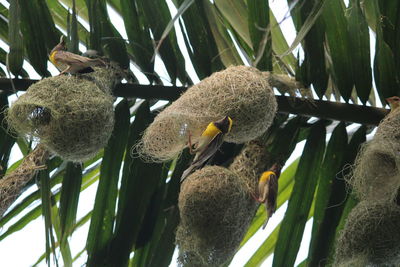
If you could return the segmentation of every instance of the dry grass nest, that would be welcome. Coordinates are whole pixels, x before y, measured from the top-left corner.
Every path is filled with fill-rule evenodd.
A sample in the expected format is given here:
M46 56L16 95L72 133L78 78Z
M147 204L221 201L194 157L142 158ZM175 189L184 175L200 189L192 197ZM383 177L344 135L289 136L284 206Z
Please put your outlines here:
M400 185L400 108L390 113L380 124L373 140L363 146L358 155L355 164L353 174L349 181L358 195L359 199L372 199L376 200L383 199L390 201L396 198Z
M381 202L362 201L352 210L348 217L344 228L340 234L336 246L336 254L335 258L339 266L351 266L349 265L339 265L341 262L345 263L354 260L358 262L366 262L370 264L382 266L399 266L400 262L400 207L392 202Z
M187 144L189 132L190 132L194 143L209 123L229 115L233 120L232 130L225 138L226 142L243 143L255 139L267 130L273 121L277 108L276 100L269 82L269 75L251 67L241 66L235 66L213 74L190 88L177 100L159 114L145 132L138 149L143 157L152 159L154 161L167 161L178 155Z
M208 166L193 173L187 179L182 185L179 198L180 220L176 235L176 241L180 252L178 260L182 266L218 266L230 259L234 255L250 224L257 206L248 193L242 181L237 175L225 168L216 166Z
M46 148L42 145L38 145L31 153L26 156L18 167L13 171L9 173L0 179L0 219L4 213L11 205L19 195L23 192L23 188L25 187L26 183L30 181L40 169L46 168L46 165L44 165L49 156L49 153Z
M7 118L9 125L20 134L38 139L43 144L53 153L67 160L78 162L91 158L102 148L106 145L113 129L114 121L113 103L114 99L111 95L111 87L115 82L116 70L112 69L96 68L96 71L87 75L75 76L58 76L44 79L31 86L26 93L18 98L12 105L7 114Z

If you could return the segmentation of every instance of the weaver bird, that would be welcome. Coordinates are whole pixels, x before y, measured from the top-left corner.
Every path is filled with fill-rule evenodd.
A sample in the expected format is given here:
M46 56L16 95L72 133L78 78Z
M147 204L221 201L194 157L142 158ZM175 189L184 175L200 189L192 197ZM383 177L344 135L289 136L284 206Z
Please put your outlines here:
M389 103L391 110L392 111L396 109L400 106L400 97L396 96L391 96L393 97L386 98L386 101Z
M225 116L223 119L213 122L209 123L208 125L201 135L198 142L194 146L194 150L191 141L191 136L189 132L189 142L188 146L191 154L196 154L190 166L183 173L181 180L182 183L186 177L194 171L203 167L211 157L215 154L222 144L224 140L225 135L230 132L232 125L233 121L229 116Z
M62 72L58 75L62 75L64 73L69 73L73 74L80 73L86 73L93 72L92 66L104 66L106 65L104 61L98 58L94 59L89 58L85 57L66 51L66 44L63 36L61 36L59 45L58 44L51 50L49 58L52 63Z
M267 214L267 218L263 226L263 230L267 224L269 219L276 210L277 204L276 202L278 193L278 179L280 175L282 166L276 163L275 162L269 170L262 173L259 179L258 188L258 196L254 198L258 202L265 204Z

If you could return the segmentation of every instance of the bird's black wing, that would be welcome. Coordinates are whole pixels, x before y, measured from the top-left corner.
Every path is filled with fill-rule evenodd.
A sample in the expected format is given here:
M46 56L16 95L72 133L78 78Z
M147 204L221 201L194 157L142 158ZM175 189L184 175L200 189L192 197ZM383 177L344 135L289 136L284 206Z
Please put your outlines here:
M181 178L181 182L183 182L187 177L189 175L196 170L201 168L205 166L206 164L211 158L218 150L222 144L223 142L224 134L222 133L218 133L214 138L206 147L203 151L197 158L196 160L192 162L190 166L184 171Z

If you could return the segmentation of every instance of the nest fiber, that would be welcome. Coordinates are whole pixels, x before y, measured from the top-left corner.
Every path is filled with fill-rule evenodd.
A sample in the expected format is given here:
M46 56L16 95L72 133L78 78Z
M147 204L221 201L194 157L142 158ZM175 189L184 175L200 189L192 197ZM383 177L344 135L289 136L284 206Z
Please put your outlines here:
M225 116L230 116L233 120L232 130L225 138L226 142L243 143L255 139L267 130L273 121L277 108L276 100L268 80L268 74L251 67L241 66L235 66L214 74L188 89L181 97L159 114L145 132L140 147L141 153L157 161L169 160L178 155L187 144L189 132L192 136L193 142L197 141L202 132L210 122L221 119Z
M261 174L266 170L270 163L269 160L269 156L265 147L262 143L256 140L254 140L249 142L244 146L242 150L229 167L229 171L230 170L239 176L250 192L255 193L258 186L258 181Z
M364 255L364 260L370 264L378 264L384 266L399 266L400 262L400 207L392 202L380 202L362 201L352 210L347 219L345 226L340 235L336 247L336 262L344 262Z
M0 179L0 218L4 213L21 193L26 183L32 179L38 170L45 168L45 163L49 156L49 153L46 148L42 145L38 145L30 154L26 156L18 168L13 171Z
M182 186L179 198L180 220L176 235L176 242L179 248L180 253L178 259L181 265L188 266L218 266L230 259L235 253L243 237L247 230L255 211L256 205L254 201L247 192L242 182L237 175L225 168L216 166L207 166L189 176Z
M394 199L400 186L400 109L391 112L380 124L373 140L363 146L358 155L356 161L353 176L349 181L353 186L360 199L385 199L389 201Z
M114 120L113 103L113 98L110 93L111 77L107 72L112 70L104 69L89 75L75 76L58 76L44 79L30 87L26 93L18 98L8 111L7 118L10 125L20 134L29 136L38 139L52 152L66 160L75 161L82 161L90 158L106 145L113 129Z

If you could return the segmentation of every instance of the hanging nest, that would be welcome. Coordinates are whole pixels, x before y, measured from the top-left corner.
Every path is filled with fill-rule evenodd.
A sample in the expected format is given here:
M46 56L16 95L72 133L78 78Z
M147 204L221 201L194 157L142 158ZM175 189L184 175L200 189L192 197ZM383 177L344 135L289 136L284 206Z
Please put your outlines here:
M352 177L349 181L360 199L383 200L391 201L396 198L398 190L400 187L400 109L393 111L381 122L373 139L362 147L357 157Z
M40 169L47 168L45 164L50 154L46 148L42 145L38 145L30 154L26 156L19 166L13 171L0 179L0 219L4 213L21 193L27 182L31 180Z
M233 257L243 237L246 232L254 214L256 205L238 176L225 168L217 166L207 166L189 176L182 186L179 198L180 222L176 235L176 242L180 251L178 261L185 266L218 266Z
M117 70L112 68L95 68L96 72L78 76L58 76L44 79L32 85L25 94L19 97L17 101L13 103L7 114L8 123L20 134L36 139L47 147L50 151L66 160L78 162L91 158L102 148L106 145L113 129L114 121L113 103L114 99L111 95L111 86L115 84Z
M356 259L372 264L376 264L382 266L399 266L400 262L400 207L392 202L379 202L363 201L358 204L351 212L348 217L345 226L338 239L336 247L336 254L335 258L338 263Z
M259 175L264 171L269 163L265 147L259 141L250 141L235 159L228 169L217 166L207 166L191 174L182 185L179 197L180 221L175 239L179 249L179 261L182 266L219 266L233 257L250 225L253 217L259 205L250 195L255 192L258 182Z
M192 136L192 141L196 142L202 132L210 122L218 120L229 115L233 120L232 130L225 138L226 142L243 143L255 139L267 130L273 121L277 108L276 100L269 82L269 74L261 72L255 68L243 66L235 66L213 74L190 88L176 101L159 114L145 132L139 147L142 156L147 157L154 161L165 161L173 158L178 155L187 144L189 132Z

